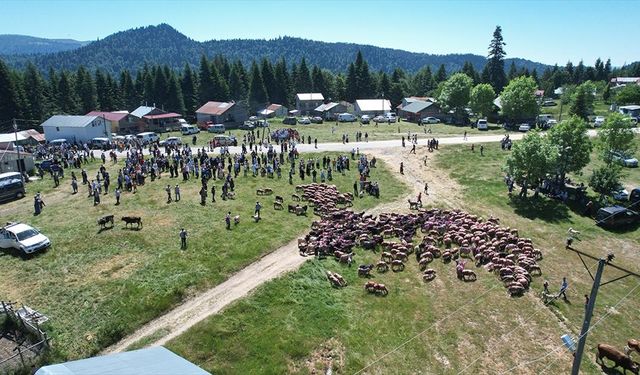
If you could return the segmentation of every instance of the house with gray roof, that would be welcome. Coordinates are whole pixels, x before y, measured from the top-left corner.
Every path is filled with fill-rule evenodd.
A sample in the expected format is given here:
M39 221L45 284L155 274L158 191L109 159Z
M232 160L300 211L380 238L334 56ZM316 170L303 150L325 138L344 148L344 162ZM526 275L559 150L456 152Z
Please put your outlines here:
M296 109L299 114L309 115L319 106L324 103L324 96L320 93L296 93Z
M54 115L47 120L41 125L44 131L45 139L50 142L55 139L65 139L71 143L76 143L80 144L89 142L92 138L106 138L111 139L111 132L110 126L103 117L97 116Z
M411 122L420 122L421 119L427 117L434 117L439 118L443 115L440 107L437 103L430 101L424 101L416 100L402 107L399 111L399 116Z

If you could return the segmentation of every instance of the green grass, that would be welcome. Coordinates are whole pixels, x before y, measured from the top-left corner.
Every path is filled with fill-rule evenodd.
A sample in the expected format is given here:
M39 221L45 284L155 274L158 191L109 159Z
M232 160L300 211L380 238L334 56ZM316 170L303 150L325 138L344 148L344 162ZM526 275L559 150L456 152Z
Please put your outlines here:
M488 134L503 134L505 130L494 124L490 124L489 131L479 131L468 126L460 126L441 124L434 124L423 126L404 121L393 124L380 124L376 127L374 123L367 125L362 125L358 122L348 123L325 122L321 124L299 125L283 125L280 118L269 119L271 131L281 128L294 128L298 130L299 134L305 138L305 143L308 143L308 137L311 137L311 143L316 138L319 143L326 142L342 142L342 135L347 133L350 142L355 142L355 132L362 132L364 142L364 133L368 133L370 141L399 139L403 136L407 137L408 131L412 134L418 133L421 137L428 135L424 132L431 128L430 137L442 137L461 136L466 131L469 135ZM197 136L197 147L204 147L208 141L212 139L215 134L201 131ZM172 136L182 137L183 142L191 143L193 135L183 136L178 132L162 133L161 139ZM248 132L246 130L227 130L227 134L235 135L241 144L243 136ZM259 132L259 139L262 135L262 128L258 128Z
M140 186L137 194L123 193L120 206L116 207L113 193L103 197L102 204L94 207L85 186L80 185L80 194L71 196L70 177L63 179L60 187L54 190L50 177L28 185L28 196L40 190L47 205L40 216L34 218L32 200L28 198L3 205L0 210L4 221L22 221L37 227L51 239L54 246L47 252L26 260L0 252L0 267L3 271L0 286L4 298L26 304L51 318L46 328L53 339L53 359L58 360L86 357L94 354L172 307L189 296L218 284L243 267L294 238L309 227L314 215L299 217L273 209L273 197L256 197L255 188L272 188L275 194L285 196L285 204L291 203L290 194L295 192L285 175L282 180L239 176L236 180L236 200L220 201L221 183L217 183L218 202L211 205L210 196L206 206L199 205L199 180L171 179L164 173L162 179ZM406 191L406 187L392 176L382 164L372 171L372 178L382 185L380 200L370 197L355 200L354 209L359 210L393 199ZM334 173L334 182L341 191L351 191L356 175L354 168L344 176ZM166 183L181 185L182 202L167 204L164 189ZM144 228L140 230L125 230L120 216L138 215L143 217ZM99 232L96 220L106 214L116 214L116 228ZM229 231L224 229L224 217L227 211L241 215L241 224ZM257 224L250 220L256 199L263 203L262 220ZM180 251L178 233L181 227L187 228L189 234L187 251ZM108 164L108 169L114 182L118 166ZM89 175L94 176L99 164L89 165ZM301 181L296 174L295 185Z
M320 360L327 347L334 348L334 373L354 373L370 365L364 373L435 373L439 374L476 373L569 373L572 357L563 348L554 354L546 355L561 345L560 336L566 333L575 335L579 332L584 311L583 295L589 293L591 281L576 254L564 249L567 227L582 231L582 240L575 243L575 247L598 256L614 250L617 263L638 271L638 232L612 233L596 227L592 220L581 216L557 202L544 199L524 201L510 200L503 182L501 168L508 153L492 144L485 146L485 156L473 153L463 146L453 146L442 149L436 159L438 168L452 176L463 188L465 210L484 216L493 215L501 218L501 224L519 229L522 236L531 237L536 247L541 249L546 257L541 263L544 277L535 279L531 292L522 298L509 298L494 276L478 269L479 282L467 284L457 281L453 267L437 261L431 264L438 272L437 280L429 284L422 283L414 259L402 273L375 274L374 279L391 287L386 299L369 296L361 289L365 281L356 277L356 267L350 269L331 260L307 262L300 270L263 285L251 296L236 303L221 313L198 324L181 336L169 342L169 348L213 373L226 374L259 373L309 373L312 367L322 373L327 362ZM640 337L640 327L635 323L640 306L640 287L614 308L639 282L631 277L601 288L592 324L605 318L589 335L586 352L592 360L595 345L603 341L621 348L629 337ZM557 290L563 276L568 277L570 303L553 302L546 308L536 296L541 292L543 279L550 280L552 290ZM349 281L349 286L340 290L331 288L324 275L325 268L340 273ZM373 262L378 256L356 248L356 264ZM584 373L593 374L601 373L591 360L585 359L582 368ZM621 275L616 270L608 268L605 273L606 281ZM509 371L512 367L530 361L526 366ZM592 272L596 264L589 262Z

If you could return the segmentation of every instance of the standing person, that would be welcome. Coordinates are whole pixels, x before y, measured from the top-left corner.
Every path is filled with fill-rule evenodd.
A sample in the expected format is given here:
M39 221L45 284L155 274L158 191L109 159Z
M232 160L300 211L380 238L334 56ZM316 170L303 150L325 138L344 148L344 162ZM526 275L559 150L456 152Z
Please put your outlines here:
M101 200L100 195L101 195L99 190L95 189L94 190L94 195L93 193L94 201L94 206L100 204Z
M482 144L480 147L480 155L483 156L484 147Z
M207 191L206 187L204 186L200 189L201 203L199 203L203 206L205 206L206 205Z
M400 164L400 174L403 175L404 173L404 166L402 161Z
M73 192L72 194L76 194L78 191L78 184L76 178L72 179L71 184Z
M116 188L115 193L116 200L116 204L114 205L119 205L120 203L121 190L118 188Z
M422 197L421 199L422 194L420 191L417 197L417 201L421 206L422 204Z
M260 218L260 211L262 207L258 200L255 205L255 209L254 216L257 216L257 218Z
M180 201L181 197L180 190L180 188L178 184L176 184L174 190L175 200L176 202Z
M425 182L424 189L425 195L428 195L428 184L429 183Z
M229 211L225 217L226 229L229 230L231 229L231 225L230 227L231 221L231 212Z
M467 131L464 131L463 140L467 140Z
M568 301L568 299L566 293L566 292L568 288L568 283L566 277L563 277L563 279L560 290L557 296L558 298L563 295L563 299L566 301Z
M212 185L211 189L212 201L212 202L216 202L215 197L216 189L215 185Z
M416 147L415 142L412 146L412 148L410 152L410 155L411 153L416 154Z
M318 148L317 143L317 138L314 138L314 144L316 150Z
M402 147L405 147L405 138L406 137L402 136Z
M87 173L85 169L82 169L81 175L82 177L82 181L83 185L86 185L88 182L88 177Z
M179 234L179 236L181 240L181 249L186 249L187 245L186 238L187 240L187 231L183 228L182 228Z
M167 188L166 186L165 190L167 194L167 203L171 203L172 201L171 192L171 188L169 184L167 184Z

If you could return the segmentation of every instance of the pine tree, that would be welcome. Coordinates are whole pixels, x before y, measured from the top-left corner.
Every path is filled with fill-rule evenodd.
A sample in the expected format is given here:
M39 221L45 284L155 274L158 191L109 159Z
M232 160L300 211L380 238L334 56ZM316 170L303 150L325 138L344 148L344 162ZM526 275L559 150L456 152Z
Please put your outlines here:
M60 78L58 82L57 93L57 102L59 110L66 114L72 115L78 113L78 99L74 87L73 83L69 75L65 70L60 73Z
M183 115L185 114L185 107L182 90L177 78L176 78L175 74L172 74L169 79L167 90L167 96L165 110Z
M426 96L433 88L433 79L430 67L429 66L425 66L414 76L413 81L413 91L415 95L420 96Z
M45 83L40 72L33 63L29 62L25 70L23 81L24 83L26 106L24 115L29 119L40 120L44 120L47 112L47 101Z
M607 59L607 60L604 67L604 78L605 80L609 80L611 77L612 70L611 66L611 62L610 59Z
M595 71L595 79L599 81L607 80L606 79L604 72L604 65L600 58L597 58L597 59L594 65Z
M185 112L183 113L187 118L192 119L198 107L197 89L197 85L196 78L189 64L185 62L185 67L183 73L180 84L181 86L183 101L185 109Z
M345 96L347 101L353 103L357 98L358 92L357 79L355 67L354 63L351 63L348 68L348 70L345 85Z
M11 77L11 73L4 61L0 59L0 122L11 120L9 119L20 117L20 101L15 82Z
M584 64L582 60L580 60L580 61L576 68L574 72L573 79L574 84L578 85L585 81L585 68Z
M229 101L229 88L226 81L220 74L215 64L212 64L210 67L211 80L212 84L211 92L215 101Z
M159 68L154 70L153 85L153 93L152 97L156 107L163 108L168 102L168 82L170 78L166 74L165 69Z
M312 79L312 92L318 92L323 94L323 97L328 98L329 96L327 84L323 73L318 66L313 66L311 75Z
M96 87L92 77L88 70L86 70L81 64L76 73L76 83L75 87L77 95L79 98L80 113L85 114L94 110L97 108L97 96Z
M493 34L493 38L490 43L487 61L489 85L490 83L496 93L500 93L507 83L507 79L504 70L504 58L506 54L503 47L507 44L503 40L501 27L497 25Z
M479 82L479 77L472 63L468 61L465 61L461 72L472 78L472 79L475 85Z
M295 78L295 87L297 93L308 93L312 91L312 84L310 72L306 62L306 60L303 56Z
M139 106L143 105L145 101L144 90L145 92L145 79L144 75L142 71L138 71L136 75L136 79L134 84L135 88L136 96L137 99L135 103L130 103L127 109L131 111L135 110Z
M137 92L136 86L133 81L131 75L129 71L125 69L121 72L120 77L120 82L119 84L122 101L122 108L126 109L131 110L135 109L140 103L140 99Z
M199 86L198 95L199 103L202 104L212 100L216 100L214 90L214 83L212 77L209 63L207 60L206 56L202 55L200 60L199 79Z
M277 95L275 95L278 88L277 88L274 70L273 66L269 60L264 57L261 62L261 74L262 78L267 94L268 98L272 98Z
M514 62L512 61L510 65L509 71L507 77L509 81L519 76L517 69Z
M46 84L45 88L47 93L48 99L48 114L53 114L59 112L60 110L58 106L58 80L59 80L57 72L51 67L49 70L47 86Z
M249 107L252 112L254 112L259 109L268 102L268 98L267 94L260 72L259 68L257 64L254 59L251 67L250 74L251 78L249 92Z
M275 67L275 78L276 88L274 91L274 96L269 99L274 103L281 104L285 106L285 107L289 107L290 101L289 101L291 81L287 70L287 66L284 57L281 57L277 63Z
M237 101L242 100L247 98L248 92L248 85L243 77L247 75L245 75L243 66L239 60L232 66L229 81L229 87L230 95L232 99Z
M435 75L434 80L434 84L436 85L447 80L447 75L444 64L441 64L438 70Z
M387 93L387 95L390 95L391 87L391 83L387 74L383 71L379 72L379 82L376 91L380 93Z

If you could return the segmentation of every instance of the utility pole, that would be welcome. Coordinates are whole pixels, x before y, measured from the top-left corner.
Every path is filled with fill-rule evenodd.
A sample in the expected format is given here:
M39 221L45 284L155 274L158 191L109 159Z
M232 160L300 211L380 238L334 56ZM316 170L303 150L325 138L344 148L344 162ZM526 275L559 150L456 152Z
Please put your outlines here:
M640 279L640 275L611 263L615 257L613 253L609 253L605 259L601 258L597 258L591 255L575 249L567 248L577 254L593 280L593 283L588 303L586 309L582 327L576 352L574 358L571 375L579 375L579 371L586 342L587 335L589 331L590 324L594 309L599 287L620 280L629 276L634 276ZM605 282L601 284L601 280L605 265L606 265L624 272L624 275ZM598 261L598 266L595 277L591 273L582 256Z
M24 184L24 177L22 173L21 162L20 153L20 149L18 143L18 136L17 134L18 128L16 119L14 117L13 121L13 125L16 144L15 142L17 153L17 161L18 171L20 174L21 179Z

